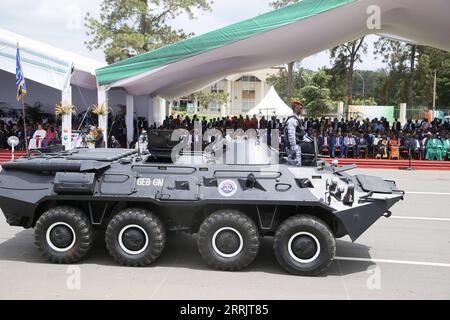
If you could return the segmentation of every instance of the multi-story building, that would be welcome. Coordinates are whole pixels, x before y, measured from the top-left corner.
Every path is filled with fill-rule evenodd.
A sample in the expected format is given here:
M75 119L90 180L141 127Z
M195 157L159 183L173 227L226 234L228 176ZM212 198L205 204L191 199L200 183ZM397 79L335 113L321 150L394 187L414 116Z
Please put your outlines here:
M215 83L209 87L202 89L206 92L228 93L229 97L229 101L225 104L221 105L217 102L213 102L206 108L200 106L188 98L179 99L176 110L180 111L184 111L190 114L195 114L225 116L244 115L259 103L264 97L270 88L270 84L266 80L271 76L278 74L280 67L273 67L249 73L239 74L229 76Z

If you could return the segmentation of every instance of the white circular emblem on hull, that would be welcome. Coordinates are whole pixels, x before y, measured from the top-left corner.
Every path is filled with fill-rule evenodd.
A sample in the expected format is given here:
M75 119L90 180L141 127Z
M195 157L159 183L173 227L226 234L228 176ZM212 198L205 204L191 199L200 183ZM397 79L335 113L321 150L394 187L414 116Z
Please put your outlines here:
M219 192L222 196L226 197L230 197L236 194L238 187L236 183L234 181L230 180L226 180L219 184Z

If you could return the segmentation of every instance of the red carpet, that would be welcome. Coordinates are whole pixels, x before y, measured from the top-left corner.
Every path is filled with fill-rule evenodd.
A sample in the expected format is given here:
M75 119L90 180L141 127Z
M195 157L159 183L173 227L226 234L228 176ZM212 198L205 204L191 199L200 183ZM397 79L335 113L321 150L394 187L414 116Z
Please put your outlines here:
M0 151L0 164L7 162L12 160L12 155L11 151L1 150ZM26 156L27 153L24 151L16 151L15 153L15 157L16 159L21 157Z
M409 167L409 160L387 160L365 159L337 159L340 166L347 165L356 164L359 168L378 169L397 169L403 170ZM411 164L414 170L441 170L450 171L450 161L422 161L414 160ZM11 160L11 151L0 150L0 164ZM26 151L16 151L15 154L16 159L22 157L26 155ZM324 158L325 162L326 161L330 163L335 159Z
M377 169L397 169L404 170L409 167L409 160L390 160L368 159L337 159L339 162L339 166L355 164L360 168ZM450 171L450 161L426 161L412 160L411 163L412 168L416 170L421 170ZM324 158L325 161L331 163L334 159Z

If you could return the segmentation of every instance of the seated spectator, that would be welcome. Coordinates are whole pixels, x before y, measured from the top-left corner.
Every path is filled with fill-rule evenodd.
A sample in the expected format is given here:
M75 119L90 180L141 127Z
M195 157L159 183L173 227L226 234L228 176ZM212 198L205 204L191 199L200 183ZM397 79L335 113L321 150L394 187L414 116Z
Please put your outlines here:
M47 131L45 136L42 142L42 147L47 147L53 145L55 145L57 142L57 133L54 128L55 127L50 127Z
M330 145L331 139L327 131L324 134L320 135L318 143L319 143L319 150L322 155L331 155Z
M415 137L415 153L419 155L419 160L424 159L425 155L425 147L419 133L417 133Z
M377 138L376 155L375 157L378 159L386 159L389 157L388 150L388 140L386 136L384 136L380 138Z
M33 139L30 139L29 149L39 149L42 147L42 143L47 133L43 128L41 124L39 124L36 131L34 131L32 138Z
M361 154L363 154L367 159L368 155L369 149L368 150L369 144L363 133L361 132L358 138L356 138L357 153L359 158L360 153Z
M120 143L115 137L116 136L112 136L111 139L110 147L113 148L121 148L121 144Z
M450 133L447 133L445 137L445 140L443 140L443 144L445 155L447 160L450 160Z
M408 132L405 134L405 138L402 140L400 148L401 155L405 158L408 158L414 154L414 150L416 149L416 141L414 137Z
M433 134L430 140L429 138L426 147L426 160L434 160L441 161L443 160L444 150L444 146L441 140L437 138L437 134Z
M390 155L390 159L394 159L394 158L398 160L400 159L400 143L398 137L394 135L392 139L390 139L388 143Z
M378 150L380 142L382 141L382 136L380 132L378 131L376 135L373 138L373 154L376 158L376 154L377 155L379 150Z
M426 157L427 150L427 146L429 141L432 137L432 133L429 131L425 133L425 131L422 135L419 130L418 134L420 139L421 139L423 147L423 157L421 158L425 159Z
M353 154L353 158L358 157L358 154L356 146L356 141L351 132L348 132L347 136L344 139L345 153L345 157L348 158L348 154L350 150Z
M336 152L337 150L340 154L340 156L342 159L345 155L344 139L342 137L340 132L338 132L336 136L332 138L331 143L331 157L334 158L336 157Z

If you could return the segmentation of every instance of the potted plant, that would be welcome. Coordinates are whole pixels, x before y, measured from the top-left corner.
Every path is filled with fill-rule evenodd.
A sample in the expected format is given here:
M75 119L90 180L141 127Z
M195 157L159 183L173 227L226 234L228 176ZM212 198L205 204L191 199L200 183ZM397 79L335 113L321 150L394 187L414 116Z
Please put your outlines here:
M91 111L92 113L97 115L100 116L106 116L109 114L109 110L108 106L104 103L99 103L101 104L94 105L92 106Z
M76 107L69 103L61 102L56 105L55 110L55 115L62 118L62 143L66 150L72 149L72 114L76 113Z
M56 104L55 111L55 115L59 117L68 116L76 113L76 107L68 103L64 102L59 102L61 103Z
M108 128L108 119L109 109L106 103L100 103L91 107L91 112L96 115L98 116L98 121L99 127L103 132L105 139L105 145L107 144Z

